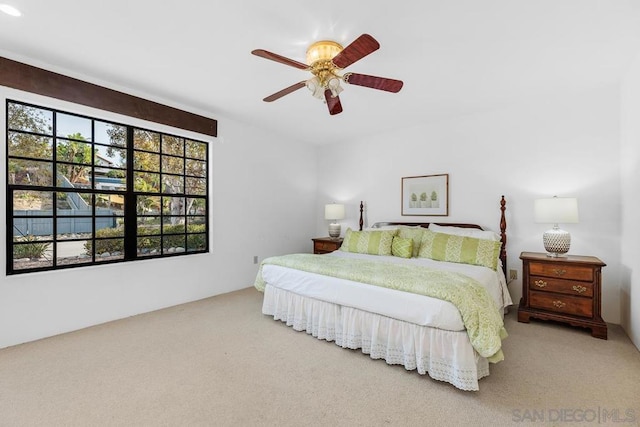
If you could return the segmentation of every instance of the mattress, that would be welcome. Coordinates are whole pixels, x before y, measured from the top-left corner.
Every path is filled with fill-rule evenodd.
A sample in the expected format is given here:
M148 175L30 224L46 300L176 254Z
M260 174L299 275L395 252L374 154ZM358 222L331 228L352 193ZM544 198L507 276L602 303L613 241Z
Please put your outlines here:
M265 264L262 271L262 277L268 285L300 295L318 300L379 314L387 317L419 325L452 331L463 331L465 328L459 311L452 303L434 298L385 288L333 277L324 276L275 265ZM438 261L425 258L413 258L407 259L390 256L379 256L336 251L322 256L331 256L377 260L385 262L410 264L445 270L464 274L474 279L483 285L496 304L496 310L503 314L505 308L512 304L502 269L493 270L486 267Z

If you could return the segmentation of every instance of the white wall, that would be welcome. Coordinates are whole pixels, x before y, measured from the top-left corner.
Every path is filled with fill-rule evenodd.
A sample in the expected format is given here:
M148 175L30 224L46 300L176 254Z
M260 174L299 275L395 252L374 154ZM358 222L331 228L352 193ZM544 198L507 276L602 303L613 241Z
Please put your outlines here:
M250 286L257 270L252 257L310 251L310 237L327 235L327 223L322 216L324 203L334 201L345 202L348 211L342 227L357 227L359 200L366 200L366 223L388 220L436 220L456 222L475 222L489 229L498 230L500 194L507 198L509 268L521 274L520 251L543 251L541 236L548 225L533 223L533 199L554 195L579 197L580 223L562 226L572 233L572 254L596 255L608 264L603 271L603 318L608 322L623 324L638 346L640 339L640 313L630 302L640 300L640 285L632 273L639 263L638 230L638 175L640 126L636 125L640 107L639 64L623 84L623 142L620 146L620 87L611 86L578 94L565 94L495 111L373 136L349 143L315 147L269 134L246 125L219 117L220 141L211 145L211 250L209 254L10 276L0 275L0 348L11 345ZM400 213L400 177L449 173L449 217L402 217ZM114 115L0 87L0 117L5 118L5 96L113 120L122 120ZM5 216L5 173L0 174L0 212ZM509 284L516 306L522 292L519 279ZM6 247L0 244L0 268L6 270ZM5 158L5 133L0 138L0 158ZM8 235L2 220L2 239Z
M622 85L622 136L621 163L622 185L621 275L621 323L636 346L640 349L640 221L640 74L640 54L630 68Z
M96 324L251 286L258 266L253 264L253 256L263 257L290 252L311 251L310 238L314 229L314 207L316 200L316 156L314 148L278 137L230 120L219 119L219 133L223 142L212 142L210 152L210 213L211 253L38 273L6 276L6 246L0 245L0 335L0 348L85 327ZM0 87L0 116L4 125L6 97L102 118L149 127L155 125L135 120L127 120L120 116L6 88ZM6 239L6 177L3 169L0 180L0 211L2 215L2 240ZM5 131L0 139L0 158L6 159ZM156 129L181 134L185 132L160 126Z
M518 269L518 280L508 285L517 307L521 294L521 265L519 254L523 251L544 252L541 234L552 225L533 223L533 202L537 197L574 196L579 199L580 223L561 226L572 233L571 254L598 256L608 265L603 270L603 317L606 322L620 323L620 157L619 86L607 86L584 93L556 95L491 112L461 117L454 120L376 135L346 144L335 144L318 148L319 168L323 173L319 183L316 234L326 235L326 223L320 214L323 204L332 200L345 202L348 216L343 222L343 233L347 226L357 227L359 200L365 200L367 205L366 224L384 220L473 222L493 230L499 230L499 197L505 194L507 202L508 269ZM449 173L449 217L402 217L400 210L401 177L427 175Z

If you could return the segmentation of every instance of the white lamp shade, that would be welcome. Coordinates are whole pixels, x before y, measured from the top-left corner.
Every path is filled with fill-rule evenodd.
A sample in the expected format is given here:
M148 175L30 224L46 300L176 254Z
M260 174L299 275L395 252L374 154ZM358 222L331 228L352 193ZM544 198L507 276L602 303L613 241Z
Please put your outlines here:
M325 219L330 220L335 220L344 219L345 215L345 209L344 205L340 204L326 204L325 207Z
M564 198L555 197L551 198L538 199L534 201L534 215L536 223L546 223L550 224L567 223L578 223L578 207L576 198Z

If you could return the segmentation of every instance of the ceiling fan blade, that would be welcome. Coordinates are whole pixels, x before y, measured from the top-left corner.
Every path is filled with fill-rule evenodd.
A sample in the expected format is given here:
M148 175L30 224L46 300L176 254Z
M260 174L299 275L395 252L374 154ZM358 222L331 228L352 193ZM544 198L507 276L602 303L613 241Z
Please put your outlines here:
M326 89L324 93L326 102L329 110L330 115L335 115L340 113L343 111L340 100L338 96L333 97L330 89Z
M271 102L276 100L284 96L304 87L305 87L306 83L306 81L302 81L297 83L279 91L263 99L263 101L267 102Z
M334 57L331 61L339 68L345 68L380 48L379 44L373 37L368 34L363 34L355 40Z
M307 65L302 63L282 56L262 49L257 49L250 52L257 56L287 65L300 69L305 70L309 68Z
M343 77L345 82L349 84L357 85L390 92L397 93L403 88L403 81L386 78L361 74L355 73L346 73Z

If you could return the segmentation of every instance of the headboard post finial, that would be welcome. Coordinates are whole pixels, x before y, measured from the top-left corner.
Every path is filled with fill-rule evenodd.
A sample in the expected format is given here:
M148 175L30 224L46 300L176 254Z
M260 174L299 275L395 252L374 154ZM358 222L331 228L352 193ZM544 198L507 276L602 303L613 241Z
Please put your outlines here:
M363 212L364 208L363 201L361 201L360 204L360 211L359 226L359 230L362 231L363 229L364 222L363 219Z

